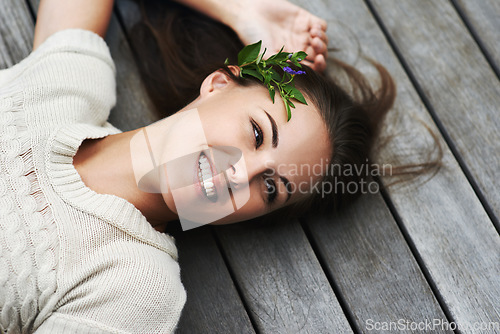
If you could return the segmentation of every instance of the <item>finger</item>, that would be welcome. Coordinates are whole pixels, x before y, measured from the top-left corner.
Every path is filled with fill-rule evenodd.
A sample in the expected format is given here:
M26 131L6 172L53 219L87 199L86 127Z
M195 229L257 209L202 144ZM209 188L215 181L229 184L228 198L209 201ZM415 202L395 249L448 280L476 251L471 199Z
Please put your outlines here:
M326 68L326 61L325 57L321 54L317 56L316 57L314 63L314 70L318 72L324 72Z
M302 61L301 64L309 66L311 68L317 72L324 72L326 68L326 61L323 55L318 55L317 57L316 55L314 62L313 62L306 60Z
M307 60L303 60L302 62L301 60L301 64L310 67L315 70L315 64L312 62Z
M313 27L317 27L322 30L325 31L327 30L327 22L324 20L320 18L316 18L312 25Z
M322 40L323 40L326 45L328 45L328 37L326 33L322 30L317 28L313 28L311 31L311 37L318 37Z
M308 54L307 55L306 59L310 60L311 62L314 61L315 58L317 54L312 46L312 45L309 44L304 51Z
M323 40L322 40L318 37L314 37L311 43L312 46L315 52L315 54L321 54L326 55L327 50L327 46Z

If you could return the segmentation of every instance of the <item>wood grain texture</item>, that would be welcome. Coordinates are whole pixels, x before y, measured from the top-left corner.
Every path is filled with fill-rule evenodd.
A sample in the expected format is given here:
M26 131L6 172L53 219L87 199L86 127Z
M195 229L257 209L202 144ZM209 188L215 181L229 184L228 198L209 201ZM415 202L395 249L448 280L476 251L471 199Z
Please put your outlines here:
M490 56L497 74L500 75L500 2L496 0L483 0L479 1L469 0L454 0L452 1L470 26L475 32L480 41Z
M498 173L498 119L495 115L498 105L498 86L496 78L466 31L453 8L446 1L399 1L374 1L373 4L430 102L471 171L475 179L485 191L490 204L498 208L496 186ZM445 146L444 167L432 180L418 186L409 184L389 189L389 194L402 220L402 224L438 291L439 296L454 321L461 325L468 323L498 321L500 312L500 237L462 174L449 150ZM376 23L364 24L357 13L357 24L350 27L359 35L361 45L377 59L382 59L397 79L400 89L399 101L395 109L398 114L413 112L428 124L432 123L400 68L380 33L375 33ZM397 126L402 126L400 133L411 132L416 123L403 120ZM407 145L398 138L391 153L404 152ZM419 140L410 140L414 145ZM463 333L473 333L471 329Z
M113 12L105 39L109 48L116 67L117 97L117 101L116 105L111 111L108 121L116 127L123 131L129 131L150 124L158 119L153 110L151 102L147 95L142 83L137 67L124 33L117 19L116 15ZM40 0L29 0L36 13Z
M372 2L394 41L411 69L424 93L432 105L439 119L478 186L480 191L485 197L497 220L500 221L500 175L498 167L500 163L500 120L498 113L500 102L500 88L499 81L456 12L447 0L437 1L399 1L396 6L392 1L376 1Z
M287 334L292 333L352 333L351 328L321 267L299 223L295 220L269 223L261 220L223 226L218 226L216 230L231 268L241 289L244 300L259 333Z
M307 220L307 226L326 267L328 273L333 279L346 305L357 331L365 333L377 332L382 333L387 331L371 329L369 325L376 321L385 322L395 322L401 319L417 322L423 322L446 318L400 231L381 196L377 194L363 197L345 213L331 217L316 217ZM356 39L358 35L366 35L365 30L370 30L373 35L380 37L381 33L374 23L362 2L331 1L327 2L293 1L329 21L329 37L332 47L339 47L344 50L335 55L349 62L361 66L357 53L358 47ZM406 138L399 138L397 150L424 149L426 145L418 141L408 140L411 136L428 137L428 133L423 127L419 127ZM371 55L370 50L384 42L367 35L360 43L363 50ZM383 52L375 58L383 63L390 62L397 66L397 61L390 52ZM401 110L416 109L415 104L410 99ZM404 89L412 89L408 82L401 82L397 77L398 84L408 84ZM396 131L400 132L409 130L400 126ZM422 332L417 329L402 332ZM468 196L475 197L474 192L470 191ZM347 23L356 21L356 27ZM467 185L466 181L462 176L462 182ZM405 148L401 143L409 143ZM400 68L399 73L404 77Z
M215 243L209 227L202 227L190 231L178 233L174 235L178 247L181 271L181 279L187 291L187 301L180 320L176 333L197 334L225 333L229 334L238 333L255 333L239 296L232 281L227 268Z
M11 67L29 55L32 49L34 30L34 24L29 9L24 1L12 0L2 0L0 8L0 69Z
M329 274L335 280L359 333L386 333L379 327L375 330L375 323L396 323L400 320L419 323L431 322L435 319L447 319L434 296L398 227L380 195L363 195L356 204L344 212L330 217L318 217L308 220L309 228ZM409 329L397 331L404 333L422 333L421 329ZM451 333L454 332L438 328L431 332L436 333Z

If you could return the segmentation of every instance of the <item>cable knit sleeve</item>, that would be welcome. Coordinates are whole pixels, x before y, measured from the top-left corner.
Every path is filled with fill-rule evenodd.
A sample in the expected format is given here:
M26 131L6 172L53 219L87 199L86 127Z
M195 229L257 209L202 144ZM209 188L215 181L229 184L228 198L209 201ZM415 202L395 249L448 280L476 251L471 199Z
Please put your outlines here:
M62 125L74 123L85 123L101 126L106 122L111 108L115 105L116 97L115 67L108 48L104 40L98 35L90 31L79 29L67 29L56 33L51 36L25 59L9 70L8 83L11 89L22 91L24 95L24 108L28 124L35 128L46 128L52 125Z
M65 295L59 307L36 329L35 334L46 334L117 333L172 333L175 329L186 300L186 293L181 283L178 263L167 254L150 246L137 244L134 248L128 243L123 243L120 253L103 250L100 257L86 274L86 278L77 282Z

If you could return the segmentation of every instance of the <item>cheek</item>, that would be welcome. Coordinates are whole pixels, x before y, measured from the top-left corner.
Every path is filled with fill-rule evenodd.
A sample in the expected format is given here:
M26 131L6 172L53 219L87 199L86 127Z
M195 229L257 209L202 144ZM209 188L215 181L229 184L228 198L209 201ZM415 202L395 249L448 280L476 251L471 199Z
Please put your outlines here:
M250 193L250 197L248 201L240 208L232 214L217 221L212 225L217 225L230 224L244 221L252 219L258 217L262 216L269 212L265 204L262 199L262 196L253 188Z
M235 146L239 148L238 146L242 139L242 127L234 120L230 118L226 119L222 117L217 118L212 117L206 119L202 119L203 129L206 138L209 145Z

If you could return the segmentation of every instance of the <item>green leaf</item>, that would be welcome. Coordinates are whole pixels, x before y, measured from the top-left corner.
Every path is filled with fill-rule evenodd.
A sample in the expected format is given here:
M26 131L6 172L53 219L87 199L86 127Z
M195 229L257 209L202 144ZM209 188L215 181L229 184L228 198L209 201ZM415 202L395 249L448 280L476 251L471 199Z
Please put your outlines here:
M303 66L295 59L293 59L292 62L294 65L300 68Z
M245 46L238 54L238 65L241 66L256 60L259 54L261 47L262 41L249 45Z
M268 60L273 60L280 54L281 54L284 48L284 46L282 46L282 47L278 53L268 58Z
M288 94L286 95L291 95L292 93L292 88L295 88L292 86L293 82L282 86L284 91Z
M307 103L303 95L298 89L294 87L290 87L290 95L294 97L293 98L302 103L307 105Z
M283 62L287 60L288 58L289 53L287 52L279 52L281 53L277 54L274 60L277 62Z
M273 103L274 105L275 99L274 101L275 94L275 90L273 86L268 86L269 93Z
M245 75L249 75L254 77L260 80L260 81L264 81L264 78L261 73L260 74L257 70L246 68L242 68L241 71L242 74Z
M288 104L293 108L295 108L295 105L291 102L293 101L288 100Z
M287 120L288 122L291 118L291 112L290 107L286 99L283 99L283 101L284 101L287 113Z
M271 76L272 80L277 81L277 82L281 81L281 77L274 69L270 69Z
M267 72L268 73L265 73L264 78L264 82L267 86L270 83L271 79L271 73Z
M263 52L258 56L256 63L258 65L261 61L267 49L266 47ZM264 65L265 67L265 64Z
M225 65L229 65L229 60L227 57L224 62Z
M307 57L307 53L303 51L299 51L295 53L297 54L296 59L301 58L299 59L303 60Z

